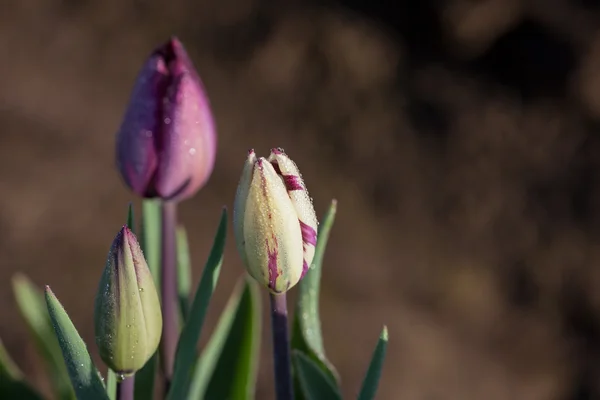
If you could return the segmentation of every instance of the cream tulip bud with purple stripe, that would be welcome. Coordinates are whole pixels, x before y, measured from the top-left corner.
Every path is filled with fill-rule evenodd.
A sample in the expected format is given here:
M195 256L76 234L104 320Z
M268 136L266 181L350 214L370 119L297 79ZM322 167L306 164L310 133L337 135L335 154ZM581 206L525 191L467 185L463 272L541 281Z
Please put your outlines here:
M312 203L298 169L292 160L287 157L282 149L273 149L268 159L264 158L257 158L253 150L249 151L236 194L233 219L237 247L249 274L260 283L268 287L272 293L283 293L298 283L306 273L313 259L317 236L317 219Z

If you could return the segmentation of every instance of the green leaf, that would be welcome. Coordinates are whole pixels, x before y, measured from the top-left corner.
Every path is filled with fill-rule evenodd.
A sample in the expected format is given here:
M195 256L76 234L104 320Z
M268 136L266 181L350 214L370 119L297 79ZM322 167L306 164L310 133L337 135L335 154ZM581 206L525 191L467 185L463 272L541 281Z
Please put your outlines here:
M157 292L160 297L161 289L161 278L160 273L161 259L161 205L160 200L154 199L143 199L142 204L142 220L140 238L141 246L149 268L153 276ZM135 377L135 399L140 400L153 399L154 385L157 370L158 360L158 350L147 362L143 368L136 373Z
M248 278L244 278L239 282L230 298L210 339L197 362L190 390L189 400L195 399L202 400L236 399L245 400L254 398L260 347L261 323L261 301L260 292L256 282Z
M0 341L0 398L5 399L38 400L42 400L42 396L33 388L26 383L23 379L23 374L8 353L1 340Z
M19 380L23 378L23 374L14 361L13 361L5 347L1 339L0 340L0 375L4 380L9 378L13 380Z
M310 357L300 351L294 350L292 354L294 369L298 377L302 394L308 400L329 400L342 399L341 393L329 376L322 370L321 366Z
M153 399L154 395L154 384L157 371L158 361L158 350L146 363L142 369L135 374L134 391L134 398L137 400L144 400Z
M189 380L196 360L196 347L202 328L210 300L215 289L221 269L225 244L227 227L227 214L224 208L209 257L197 288L188 319L183 329L178 343L175 360L173 380L168 395L168 399L173 400L186 399L189 387Z
M157 292L161 293L160 288L161 242L161 205L160 200L154 199L143 199L142 204L143 213L141 235L141 246L149 268L154 278Z
M53 388L56 398L63 400L70 400L75 398L75 394L71 385L69 377L62 355L58 340L55 335L42 292L23 274L18 273L13 276L12 283L13 290L18 307L34 340L37 351L41 354Z
M178 287L178 296L183 323L187 319L189 311L189 299L191 288L191 262L186 230L183 226L179 226L176 233L177 237L177 269L178 277L177 281Z
M22 376L19 370L17 376L12 375L15 371L10 371L10 369L17 366L10 366L4 363L13 363L0 342L0 398L5 399L34 400L43 400L43 398L37 391L22 380Z
M116 393L117 377L116 373L109 368L108 367L106 382L106 391L108 396L110 400L116 400Z
M384 326L373 355L365 378L357 400L370 400L374 399L377 391L379 382L386 353L388 341L388 331L386 326Z
M131 231L135 233L137 230L135 226L134 217L134 211L133 204L134 203L130 202L128 208L127 222L127 226Z
M323 259L329 236L335 218L337 207L337 200L332 200L331 205L320 223L315 254L311 267L299 284L299 294L296 306L293 324L291 347L309 356L330 379L337 385L339 381L338 373L326 357L324 350L319 312L319 293Z
M5 379L0 374L0 398L5 399L33 400L43 400L43 397L33 388L23 381L19 380Z
M48 310L63 356L77 399L82 400L108 400L108 399L102 379L89 354L86 346L63 307L53 293L48 285L46 286L45 295Z

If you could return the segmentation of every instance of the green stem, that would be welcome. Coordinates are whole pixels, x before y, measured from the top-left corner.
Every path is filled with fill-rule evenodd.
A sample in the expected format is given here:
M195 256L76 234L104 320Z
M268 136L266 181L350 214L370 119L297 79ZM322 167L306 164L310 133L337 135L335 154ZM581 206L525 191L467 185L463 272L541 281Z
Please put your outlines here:
M175 355L179 333L178 294L177 295L176 242L177 203L173 201L163 201L161 207L162 214L161 225L161 259L161 278L163 330L162 335L162 350L161 355L163 371L165 378L165 393L168 392L173 373Z

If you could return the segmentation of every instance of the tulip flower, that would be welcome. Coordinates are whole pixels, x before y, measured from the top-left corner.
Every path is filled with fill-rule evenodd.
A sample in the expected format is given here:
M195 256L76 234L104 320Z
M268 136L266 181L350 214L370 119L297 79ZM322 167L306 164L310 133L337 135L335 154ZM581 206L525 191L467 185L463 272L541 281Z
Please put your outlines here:
M237 190L234 207L234 225L237 248L249 274L275 294L285 292L298 283L308 270L314 256L317 234L317 220L312 203L298 169L293 161L280 149L273 149L268 159L257 158L253 150L249 151L248 155Z
M129 375L142 368L146 362L155 352L159 344L162 328L162 319L159 299L153 279L135 235L128 227L124 226L113 241L99 287L95 302L95 336L101 358L113 371L123 375Z
M215 159L216 141L215 127L208 100L201 82L181 42L177 38L173 38L153 52L145 63L137 77L129 103L117 136L117 162L118 168L126 184L137 194L143 197L158 197L165 200L181 200L193 196L207 181L212 171Z

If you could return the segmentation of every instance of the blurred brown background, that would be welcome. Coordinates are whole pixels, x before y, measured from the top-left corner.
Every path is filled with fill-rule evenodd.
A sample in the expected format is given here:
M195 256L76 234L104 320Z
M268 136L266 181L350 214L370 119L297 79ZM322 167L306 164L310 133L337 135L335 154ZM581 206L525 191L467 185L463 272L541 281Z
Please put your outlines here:
M197 282L215 231L221 205L230 207L247 148L253 147L262 154L279 145L299 164L321 216L332 197L339 199L339 213L326 257L321 308L327 353L342 373L345 397L355 397L382 324L390 326L389 352L379 394L379 399L553 399L580 400L600 398L600 9L600 2L591 0L435 0L283 2L261 0L187 1L1 0L0 5L0 256L0 336L34 383L47 388L42 369L12 297L9 278L21 269L39 285L50 284L93 351L92 302L108 248L125 216L127 202L133 199L113 167L114 138L138 68L152 49L174 33L185 43L209 91L219 129L219 155L210 185L180 210L189 230ZM221 283L211 309L208 328L212 328L242 268L230 237ZM267 318L257 399L272 399L271 366Z

